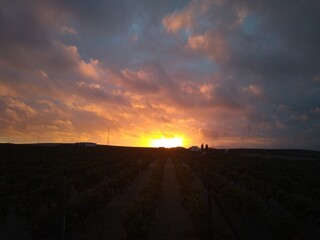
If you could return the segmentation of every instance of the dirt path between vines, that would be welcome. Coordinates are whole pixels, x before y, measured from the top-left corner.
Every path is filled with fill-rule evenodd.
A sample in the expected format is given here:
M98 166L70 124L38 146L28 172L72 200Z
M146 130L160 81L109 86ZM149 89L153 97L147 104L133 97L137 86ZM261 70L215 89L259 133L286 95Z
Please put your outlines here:
M166 164L164 169L164 173L162 193L162 198L159 200L157 209L155 215L155 223L150 232L151 239L154 240L182 240L189 239L188 236L190 236L192 231L192 223L188 213L185 209L182 204L182 199L180 195L180 187L178 181L176 177L174 166L171 159L167 159Z
M123 222L126 212L126 205L131 203L138 198L140 192L147 182L148 182L152 172L152 170L156 165L157 161L153 161L147 169L126 188L120 195L116 197L108 203L106 207L99 212L96 217L91 217L84 231L75 234L69 239L86 240L119 240L123 232Z

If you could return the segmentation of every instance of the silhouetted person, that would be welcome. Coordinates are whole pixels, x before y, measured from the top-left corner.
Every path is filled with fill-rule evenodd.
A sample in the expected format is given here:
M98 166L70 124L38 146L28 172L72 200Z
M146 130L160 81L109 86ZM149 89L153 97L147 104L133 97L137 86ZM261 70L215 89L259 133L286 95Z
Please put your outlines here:
M204 149L204 146L202 142L201 147L201 151L205 150Z
M205 151L208 151L208 144L206 144L205 147Z

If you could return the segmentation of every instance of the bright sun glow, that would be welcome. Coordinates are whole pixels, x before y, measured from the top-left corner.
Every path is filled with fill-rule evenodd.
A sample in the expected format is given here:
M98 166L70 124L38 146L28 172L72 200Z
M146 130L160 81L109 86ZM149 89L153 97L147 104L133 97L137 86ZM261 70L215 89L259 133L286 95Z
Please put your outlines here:
M169 138L161 137L163 138L156 139L152 139L151 142L151 146L154 147L162 147L169 148L181 146L183 145L183 139L180 137Z

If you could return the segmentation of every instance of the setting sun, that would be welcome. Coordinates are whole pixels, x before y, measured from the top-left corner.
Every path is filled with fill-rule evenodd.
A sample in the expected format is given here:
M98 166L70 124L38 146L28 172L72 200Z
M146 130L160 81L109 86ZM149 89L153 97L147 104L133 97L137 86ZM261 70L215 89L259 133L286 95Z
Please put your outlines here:
M162 147L169 148L181 146L183 145L183 139L181 137L177 137L171 138L161 137L163 138L156 139L152 139L151 142L151 146L154 147Z

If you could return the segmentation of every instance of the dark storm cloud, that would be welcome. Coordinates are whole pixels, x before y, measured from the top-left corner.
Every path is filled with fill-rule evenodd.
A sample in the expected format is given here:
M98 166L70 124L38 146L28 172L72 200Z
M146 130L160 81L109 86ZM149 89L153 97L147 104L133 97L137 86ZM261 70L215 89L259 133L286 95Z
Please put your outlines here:
M240 42L235 41L233 45L234 51L233 57L231 60L231 69L254 74L266 77L284 77L288 79L295 76L303 76L309 80L315 75L319 74L318 69L319 63L317 55L320 49L317 43L320 39L320 32L317 24L320 20L319 14L315 10L320 8L319 2L311 1L307 3L300 1L290 1L290 3L283 2L273 2L267 3L265 7L257 10L249 5L248 8L249 14L244 21L241 33L236 32ZM255 26L250 28L250 24Z
M20 7L8 1L2 3L0 15L0 24L1 28L0 39L1 58L1 62L7 65L12 65L16 67L26 67L30 56L25 56L30 54L32 50L41 49L42 47L46 47L49 40L46 29L37 13L33 10L32 5L27 5L21 4Z
M293 143L290 139L295 135L304 136L309 134L308 140L314 147L319 140L316 136L320 133L318 128L313 127L307 114L310 108L317 106L320 102L319 85L314 80L319 74L320 61L318 56L320 52L319 43L320 31L317 24L320 20L320 15L316 13L320 8L319 1L306 2L302 1L215 1L207 3L212 4L210 8L202 13L202 17L197 17L191 25L191 35L187 43L188 47L209 57L218 65L217 71L227 76L218 88L213 88L212 99L219 98L222 105L231 106L235 103L239 106L246 106L240 114L235 114L234 117L244 116L248 121L242 128L246 131L240 132L241 124L238 120L239 129L235 131L235 135L244 136L249 133L253 133L257 136L263 136L267 134L278 138L288 139L288 146ZM192 4L181 10L179 18L172 14L171 23L167 28L172 27L190 15ZM256 85L260 86L264 97L254 99L249 95L257 91L242 91ZM280 113L274 110L273 106L283 104L291 106L291 111L284 113ZM204 136L213 131L217 135L227 136L226 132L219 130L209 129ZM226 53L225 58L221 60L220 53ZM216 111L211 119L217 118ZM212 101L214 107L219 101ZM312 121L320 121L316 116ZM230 120L226 120L231 124L235 124Z

